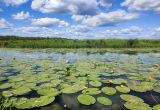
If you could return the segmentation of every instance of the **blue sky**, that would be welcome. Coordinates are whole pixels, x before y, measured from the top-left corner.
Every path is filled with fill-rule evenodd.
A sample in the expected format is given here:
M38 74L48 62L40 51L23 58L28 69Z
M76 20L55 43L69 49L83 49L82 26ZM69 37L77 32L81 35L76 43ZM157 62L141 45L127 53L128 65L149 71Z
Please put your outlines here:
M160 0L0 0L0 35L14 35L24 37L60 37L76 39L83 39L114 38L119 38L132 39L136 38L141 39L160 39Z

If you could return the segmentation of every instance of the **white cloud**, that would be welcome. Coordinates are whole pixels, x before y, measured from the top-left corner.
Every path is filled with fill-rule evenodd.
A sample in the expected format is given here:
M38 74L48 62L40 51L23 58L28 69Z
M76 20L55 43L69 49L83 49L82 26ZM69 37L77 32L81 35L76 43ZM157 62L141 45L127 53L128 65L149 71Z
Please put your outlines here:
M87 15L72 15L72 17L71 18L75 21L80 22L78 21L83 21L86 17L87 19Z
M141 11L145 10L143 11L148 10L152 10L158 12L160 12L160 0L124 0L126 1L122 3L121 6L125 6L128 7L129 10Z
M9 6L9 5L13 6L17 6L25 3L30 0L0 0L0 2L2 2Z
M160 27L156 27L158 28L155 28L155 32L160 32Z
M108 37L113 38L132 38L141 37L142 32L142 28L141 28L137 26L130 26L130 27L122 29L109 30L109 29L102 33L104 34Z
M142 29L140 27L136 26L131 26L131 27L120 30L120 33L123 34L128 34L137 33L141 32Z
M27 19L31 17L30 13L28 12L24 13L26 12L22 11L16 14L14 14L12 15L13 19L20 20L22 20Z
M33 19L32 21L32 24L38 26L46 26L59 25L59 27L64 27L69 25L67 22L59 20L60 19L54 18L41 18L37 19Z
M88 14L92 15L97 13L99 11L98 4L97 0L88 0L90 1L86 0L33 0L31 5L32 9L39 11L43 13L68 13L77 14L81 14L85 15Z
M73 25L67 29L67 32L71 33L78 32L84 33L88 32L92 30L91 27L88 27L84 25Z
M160 39L160 27L156 27L158 28L154 28L154 32L152 32L152 38Z
M2 29L9 28L13 25L7 21L3 18L0 18L0 28Z
M89 26L112 26L117 24L123 22L134 19L139 17L139 14L135 13L127 12L123 10L118 10L111 12L107 13L103 13L103 12L99 14L92 17L89 17L83 20L82 23L83 24Z
M108 8L112 6L113 0L99 0L100 5L104 6L104 7Z
M35 32L39 30L41 28L39 27L35 27L30 26L26 27L14 28L14 31L17 32Z
M65 27L69 26L69 23L68 23L64 21L59 21L59 27Z

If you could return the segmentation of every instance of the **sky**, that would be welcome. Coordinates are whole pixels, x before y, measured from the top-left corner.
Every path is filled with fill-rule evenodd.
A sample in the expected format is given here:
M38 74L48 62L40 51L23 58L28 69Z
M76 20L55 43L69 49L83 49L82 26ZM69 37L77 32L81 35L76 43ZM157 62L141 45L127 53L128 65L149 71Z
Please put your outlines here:
M0 0L0 36L11 35L23 37L59 37L73 39L108 39L112 38L127 39L160 39L160 0Z

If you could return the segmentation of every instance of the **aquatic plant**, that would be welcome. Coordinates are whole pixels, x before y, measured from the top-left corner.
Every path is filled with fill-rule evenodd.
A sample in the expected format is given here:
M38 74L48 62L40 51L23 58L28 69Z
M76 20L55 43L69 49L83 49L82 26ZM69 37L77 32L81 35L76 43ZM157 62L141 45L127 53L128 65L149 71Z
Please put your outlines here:
M83 90L82 93L90 95L94 95L99 94L102 92L97 88L87 88Z
M156 105L153 107L153 110L160 110L160 104Z
M125 93L129 93L130 92L130 88L129 88L125 86L121 85L122 86L116 86L116 89L120 92Z
M101 90L102 92L108 95L114 95L116 93L116 89L115 89L111 87L103 87Z
M90 81L89 84L95 87L99 87L103 84L101 82L97 81ZM93 79L92 78L92 80L93 80Z
M112 105L112 101L109 99L105 97L98 97L97 100L98 102L104 105Z
M135 103L133 102L137 103L140 102L144 102L143 99L139 98L139 97L127 94L123 94L119 96L121 97L120 98L128 102Z
M77 98L79 102L80 103L86 105L91 105L95 103L96 101L94 97L89 95L83 94L82 94L77 97Z

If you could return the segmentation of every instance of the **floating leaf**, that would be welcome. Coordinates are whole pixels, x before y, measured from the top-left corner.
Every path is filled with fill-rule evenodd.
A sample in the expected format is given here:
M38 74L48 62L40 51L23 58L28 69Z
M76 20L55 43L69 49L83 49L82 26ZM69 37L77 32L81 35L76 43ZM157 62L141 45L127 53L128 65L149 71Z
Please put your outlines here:
M2 95L7 98L12 96L15 95L11 92L13 91L4 91L3 90Z
M116 86L116 89L120 92L125 93L129 93L130 92L130 88L129 88L125 86Z
M100 90L102 90L102 92L108 95L114 95L116 93L116 89L115 89L111 87L104 87Z
M122 99L129 102L138 102L136 103L140 102L144 102L142 99L136 96L131 95L127 94L122 94L121 96L120 94L121 99Z
M54 97L60 94L62 92L55 90L57 89L49 88L45 89L47 88L43 89L39 88L37 91L38 94L43 95L47 95L54 96Z
M13 89L12 92L14 95L23 95L30 92L31 91L33 91L29 88L24 86L25 87L16 88L18 89Z
M153 107L153 110L160 110L160 104L156 105Z
M0 89L4 89L11 88L13 84L14 83L5 83L0 85Z
M130 102L126 102L124 105L125 107L131 110L152 110L151 106L150 108L148 104L141 102L132 103Z
M16 108L21 109L27 109L31 108L44 106L49 104L53 102L55 99L55 97L46 96L42 96L39 98L33 98L29 99L25 98L20 98L22 99L18 100L19 101L14 104Z
M97 88L87 88L83 90L82 93L90 95L100 94L102 92Z
M109 99L105 97L98 97L97 100L98 102L104 105L112 105L112 101Z
M95 87L99 87L103 84L101 82L97 81L90 81L89 84Z
M77 98L80 103L86 105L91 105L95 103L96 101L94 97L89 95L83 94L82 94L77 97Z
M63 93L69 94L74 93L75 93L82 90L82 89L81 85L75 85L73 86L69 86L63 89L62 92Z

